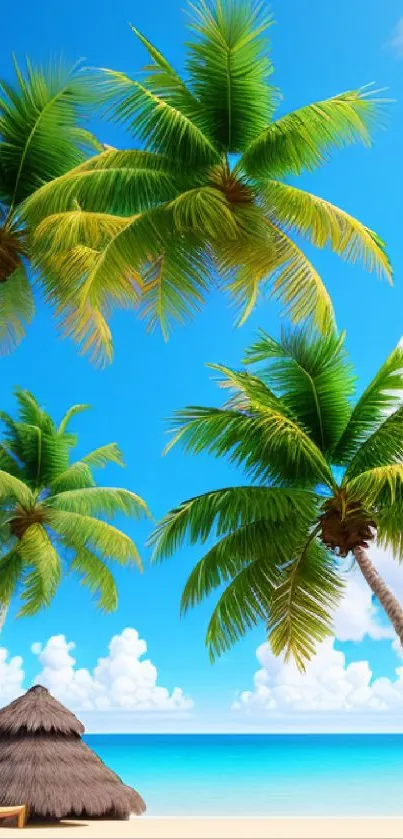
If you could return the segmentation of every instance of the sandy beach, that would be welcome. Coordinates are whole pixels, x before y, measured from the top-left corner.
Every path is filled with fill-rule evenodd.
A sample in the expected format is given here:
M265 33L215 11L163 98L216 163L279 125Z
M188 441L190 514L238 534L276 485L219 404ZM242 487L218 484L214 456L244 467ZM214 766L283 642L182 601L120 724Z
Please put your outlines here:
M155 839L403 839L403 818L274 818L238 819L226 818L183 818L146 817L133 819L128 822L116 821L89 822L85 821L66 821L54 826L27 825L25 831L29 839L65 839L84 837L88 839ZM12 827L0 828L0 837L17 837L20 831Z

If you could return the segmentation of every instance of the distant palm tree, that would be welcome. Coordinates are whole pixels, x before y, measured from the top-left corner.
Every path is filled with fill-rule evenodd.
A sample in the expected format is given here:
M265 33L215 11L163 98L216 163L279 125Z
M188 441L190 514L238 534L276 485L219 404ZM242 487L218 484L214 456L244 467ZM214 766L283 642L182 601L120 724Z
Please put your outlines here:
M37 68L27 61L27 69L24 73L14 61L17 84L14 88L4 80L0 80L0 350L10 351L18 344L34 314L34 302L31 287L32 275L27 274L32 253L28 229L21 216L21 203L40 186L83 162L90 151L100 150L100 146L90 132L81 127L80 123L94 98L92 79L80 69L66 70L60 65Z
M216 276L234 298L241 323L254 307L260 289L269 288L296 322L311 315L323 331L333 315L329 295L315 268L289 233L301 234L319 247L330 246L336 253L353 262L361 257L366 268L391 274L383 243L375 233L350 215L317 196L284 182L284 178L313 170L327 160L332 149L359 140L369 143L371 127L378 121L384 101L368 88L349 91L274 119L280 94L269 82L273 70L265 32L271 21L260 2L241 0L199 0L191 7L193 41L187 44L186 74L183 80L166 59L135 27L131 27L152 58L140 83L119 72L106 71L101 85L106 99L112 101L110 114L127 126L143 148L124 151L109 149L43 188L28 201L26 212L36 230L41 265L51 270L49 292L65 315L67 332L95 356L111 359L112 341L108 321L113 306L139 306L151 329L158 322L166 335L174 321L181 321L200 307Z
M112 463L123 465L121 452L115 443L101 446L75 462L70 463L70 452L77 444L77 436L68 430L70 419L90 406L78 404L70 408L58 426L40 406L32 394L17 388L16 395L19 407L19 417L15 420L5 413L0 413L5 430L0 449L0 630L4 622L9 604L16 591L20 592L23 605L19 615L31 615L50 603L60 582L64 568L79 575L83 584L98 598L97 605L107 612L117 607L117 591L113 576L108 566L108 560L124 565L141 564L137 548L130 538L105 520L120 514L138 518L149 513L146 504L138 495L126 489L97 487L91 470Z
M331 616L343 592L343 576L339 558L352 554L372 591L382 605L403 645L403 610L378 574L365 550L375 536L381 546L389 546L398 558L403 558L403 347L396 347L354 406L351 402L355 380L340 337L333 333L318 337L303 331L283 335L279 342L263 334L247 353L246 362L264 363L259 376L211 365L223 378L220 385L232 393L224 408L189 407L176 415L172 445L180 440L188 452L197 453L205 450L242 467L255 485L228 487L191 498L169 513L161 522L153 537L156 561L176 553L187 535L192 543L220 537L193 569L181 598L184 612L224 584L225 588L213 612L207 634L207 644L213 657L225 650L261 619L265 620L273 653L293 656L300 669L315 651L315 644L332 632Z

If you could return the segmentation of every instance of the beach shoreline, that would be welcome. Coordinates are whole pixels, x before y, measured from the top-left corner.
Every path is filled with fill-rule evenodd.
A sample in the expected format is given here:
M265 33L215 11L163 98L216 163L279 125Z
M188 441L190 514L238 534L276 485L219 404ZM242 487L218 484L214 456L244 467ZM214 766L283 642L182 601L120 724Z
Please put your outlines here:
M29 839L64 839L84 837L88 839L141 839L403 839L403 818L361 817L328 818L322 817L254 818L206 817L149 817L145 816L125 821L90 821L82 820L61 822L53 825L27 825L25 831ZM20 832L14 827L0 827L0 837L17 837Z

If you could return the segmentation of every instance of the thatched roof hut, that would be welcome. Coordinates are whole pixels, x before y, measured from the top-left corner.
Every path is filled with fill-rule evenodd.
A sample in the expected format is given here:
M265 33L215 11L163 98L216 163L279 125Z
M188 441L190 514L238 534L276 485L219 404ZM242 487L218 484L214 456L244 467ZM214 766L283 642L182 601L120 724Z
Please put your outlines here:
M124 784L80 738L85 729L81 722L43 687L35 686L0 711L0 806L9 806L22 803L27 805L28 818L52 819L71 818L94 818L127 819L131 813L142 814L145 809L145 803L137 792Z

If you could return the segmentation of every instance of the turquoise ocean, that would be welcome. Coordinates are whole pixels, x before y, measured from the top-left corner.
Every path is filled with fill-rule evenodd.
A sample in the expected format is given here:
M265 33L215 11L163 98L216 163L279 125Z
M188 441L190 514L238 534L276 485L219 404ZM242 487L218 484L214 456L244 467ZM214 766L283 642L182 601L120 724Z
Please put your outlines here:
M128 784L135 787L146 800L148 815L247 816L316 816L403 815L403 735L191 735L123 735L86 735L85 741Z

